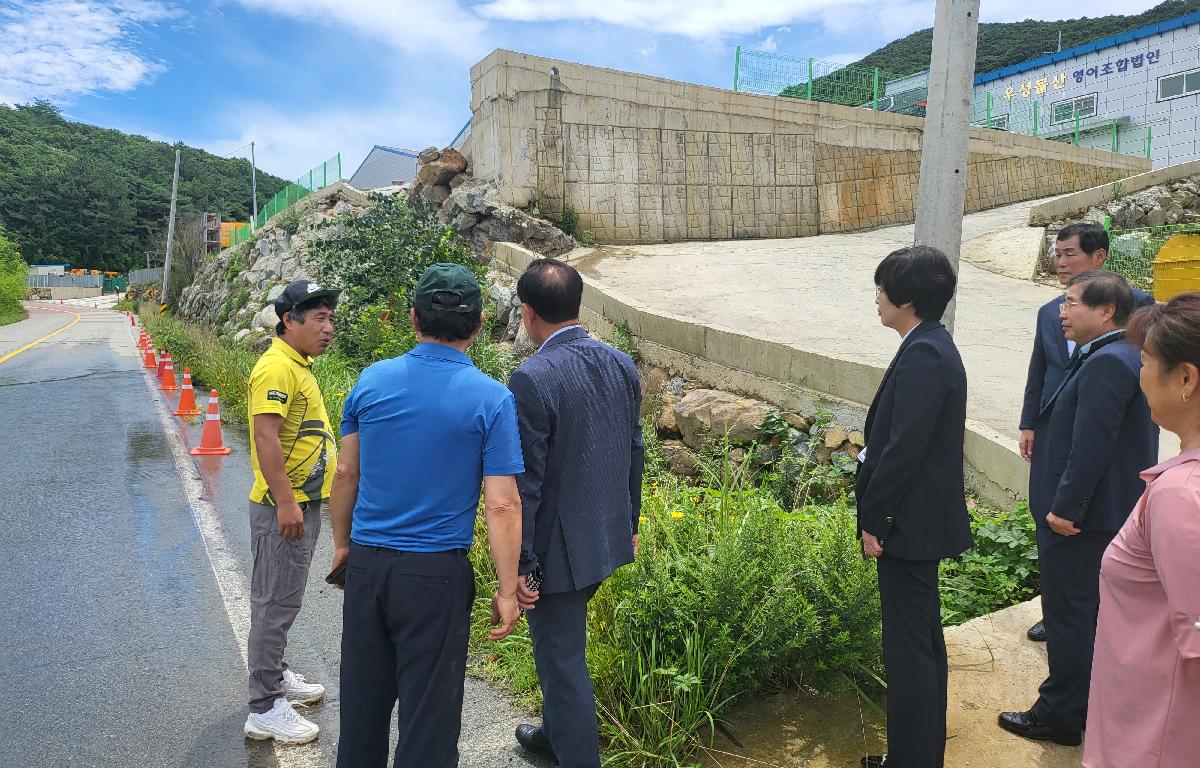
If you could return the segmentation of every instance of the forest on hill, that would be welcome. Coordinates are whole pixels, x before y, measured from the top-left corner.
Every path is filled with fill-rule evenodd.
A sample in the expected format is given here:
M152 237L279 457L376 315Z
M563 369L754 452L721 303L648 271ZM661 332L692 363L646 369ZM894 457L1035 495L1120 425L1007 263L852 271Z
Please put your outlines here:
M14 236L27 263L66 263L72 266L119 271L145 266L145 252L162 250L168 214L175 149L181 150L178 220L182 224L208 210L220 213L223 220L248 221L251 204L251 165L245 158L222 158L183 144L174 145L64 119L60 111L46 101L12 107L0 104L0 225ZM258 203L261 208L286 182L259 169L257 176Z
M1058 50L1060 31L1062 48L1068 48L1195 12L1200 12L1200 0L1168 0L1142 13L1133 15L1114 15L1058 21L1041 21L1029 20L1007 23L984 23L979 25L975 72L980 74L1025 61ZM931 54L932 32L930 27L890 43L848 66L856 68L878 68L883 72L893 75L907 75L928 69Z

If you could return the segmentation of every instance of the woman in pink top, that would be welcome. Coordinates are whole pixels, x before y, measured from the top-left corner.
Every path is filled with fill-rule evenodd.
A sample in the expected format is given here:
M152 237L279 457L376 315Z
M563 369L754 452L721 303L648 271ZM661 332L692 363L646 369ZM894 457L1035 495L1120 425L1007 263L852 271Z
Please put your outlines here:
M1124 526L1105 552L1100 577L1100 602L1083 760L1084 768L1195 768L1200 765L1200 293L1191 293L1139 310L1130 323L1129 338L1142 347L1141 387L1147 398L1156 424L1181 436L1181 454L1140 474L1148 486Z

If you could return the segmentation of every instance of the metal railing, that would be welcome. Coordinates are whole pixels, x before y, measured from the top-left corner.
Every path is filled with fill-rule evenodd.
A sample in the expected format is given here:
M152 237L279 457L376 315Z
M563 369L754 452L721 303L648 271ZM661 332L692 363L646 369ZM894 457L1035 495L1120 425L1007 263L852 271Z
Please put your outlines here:
M264 226L273 216L313 193L342 179L342 166L340 152L323 163L311 169L305 174L290 182L271 199L251 222L251 226L235 229L230 232L229 245L232 247L250 239L254 231Z
M1151 158L1152 138L1152 126L1135 124L1128 118L1100 118L1094 116L1094 108L1084 111L1074 104L1067 112L1054 108L1048 109L1036 100L996 98L990 91L976 96L972 104L971 121L975 126L1064 142L1124 154Z

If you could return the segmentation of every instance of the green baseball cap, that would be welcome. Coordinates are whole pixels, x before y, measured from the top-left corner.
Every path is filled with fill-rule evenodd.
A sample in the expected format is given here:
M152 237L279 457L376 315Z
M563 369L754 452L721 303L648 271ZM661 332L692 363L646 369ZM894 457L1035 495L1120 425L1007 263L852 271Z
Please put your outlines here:
M480 312L483 307L480 287L473 273L463 265L444 263L436 263L427 269L417 282L413 292L413 303L416 308L423 310L447 311L463 313Z

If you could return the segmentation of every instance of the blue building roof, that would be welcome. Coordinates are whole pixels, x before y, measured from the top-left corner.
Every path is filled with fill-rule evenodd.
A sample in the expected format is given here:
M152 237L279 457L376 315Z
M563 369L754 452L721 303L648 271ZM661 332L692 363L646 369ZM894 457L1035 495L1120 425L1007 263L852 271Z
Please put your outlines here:
M375 145L349 180L350 184L360 189L373 189L394 184L412 181L416 172L418 153L415 151L380 145Z
M1126 43L1133 42L1194 24L1200 23L1200 12L1186 15L1080 45L976 76L973 84L977 86L1033 70Z

